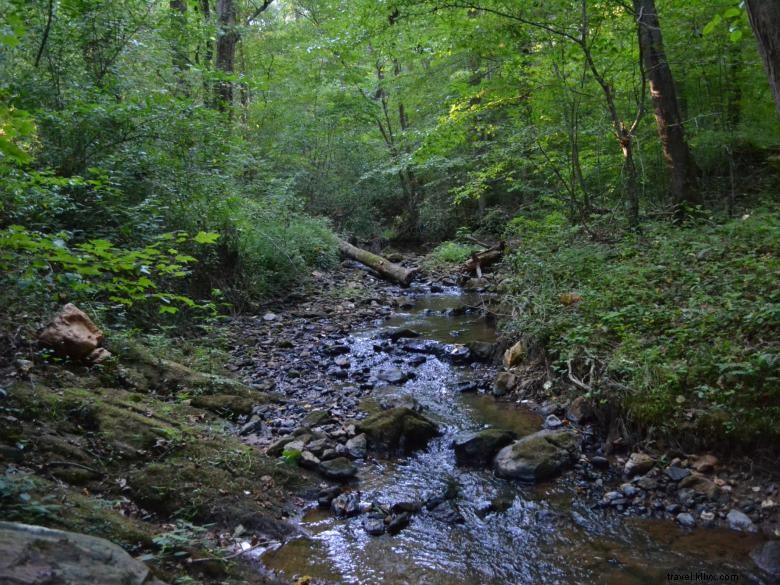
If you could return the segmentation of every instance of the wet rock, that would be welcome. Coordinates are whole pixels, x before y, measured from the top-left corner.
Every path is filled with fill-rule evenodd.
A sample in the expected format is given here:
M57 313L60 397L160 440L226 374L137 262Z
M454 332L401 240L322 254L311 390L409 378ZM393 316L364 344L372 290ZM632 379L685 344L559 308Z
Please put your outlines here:
M678 482L683 479L687 477L691 474L690 470L676 466L669 466L664 472L667 477L674 482Z
M713 512L704 510L700 514L700 520L705 524L711 524L715 519L715 513Z
M631 498L636 496L640 491L637 487L629 483L621 484L621 492L627 497Z
M425 363L428 359L423 355L415 355L408 359L407 363L411 366L417 367Z
M394 342L404 338L415 338L420 337L419 333L411 329L407 328L401 328L392 331L386 334L386 339L387 338Z
M709 454L705 454L696 458L691 466L695 471L702 473L709 473L715 470L718 464L718 459L714 456Z
M385 381L392 384L400 384L404 382L409 379L409 375L405 373L400 369L396 367L390 367L379 372L377 377L381 380Z
M711 480L702 474L694 472L682 479L679 483L680 488L690 489L696 493L704 496L709 499L715 498L719 492L718 486Z
M488 280L484 278L469 278L462 284L462 288L466 291L480 291L485 289L489 284Z
M407 408L418 412L422 412L423 408L410 392L401 390L394 387L384 387L373 394L381 410L389 410L397 408Z
M505 368L510 369L520 365L526 356L527 352L527 344L522 339L510 347L505 353L503 357L503 364Z
M643 475L652 469L656 462L655 458L645 453L640 452L632 453L625 465L624 472L626 476L631 477L638 475Z
M431 510L430 513L433 518L441 522L448 524L461 524L465 523L465 519L455 503L451 501L445 501L440 504Z
M593 409L589 400L584 396L578 396L570 403L566 410L566 418L571 421L577 424L582 424L593 419Z
M358 469L350 460L345 457L336 457L336 458L320 462L319 471L326 478L338 481L347 481L357 475Z
M423 415L409 408L401 407L377 413L361 421L357 426L358 432L365 433L370 447L388 450L398 450L409 452L426 446L429 441L440 433L438 428L433 422Z
M334 498L331 503L331 510L336 516L343 517L350 517L358 515L360 512L360 492L351 492L349 493L341 494Z
M595 455L590 458L591 463L595 468L604 470L609 468L610 464L609 461L606 457Z
M463 381L455 384L452 388L453 392L461 394L472 393L479 391L479 383L472 381Z
M391 512L396 513L406 512L413 513L419 512L422 506L419 502L411 501L399 501L392 504L391 508Z
M655 490L658 486L658 482L655 478L645 475L636 480L636 485L641 488L648 491Z
M367 449L367 438L365 433L361 433L349 439L346 443L346 449L349 456L355 459L362 459L366 457Z
M549 429L558 429L563 426L563 422L554 414L549 414L546 418L544 422L544 428Z
M497 344L488 342L478 341L473 341L466 344L466 346L470 351L475 361L489 363L493 362L496 357L497 349Z
M576 434L563 430L542 430L522 438L500 450L494 459L494 466L498 475L530 482L538 481L555 476L575 462L579 454L579 450Z
M746 532L756 532L756 527L751 519L744 513L736 509L731 508L726 517L727 524L731 529Z
M275 321L279 319L278 315L275 314L271 312L268 312L263 315L263 320L266 322L270 322Z
M362 521L362 525L366 533L372 536L379 536L385 533L385 523L383 517L379 517L367 516Z
M494 382L492 393L494 396L499 397L503 396L513 391L517 386L518 382L517 378L514 374L507 372L500 372Z
M463 345L450 344L443 346L442 351L437 355L443 360L455 364L465 364L473 361L473 355L470 349Z
M396 534L408 526L411 520L411 513L406 512L396 514L392 514L386 518L387 528L387 532L391 534Z
M772 577L780 577L780 540L771 540L755 548L750 554L757 567Z
M680 513L676 515L676 520L681 526L690 528L695 527L696 523L694 517L689 513Z
M498 429L488 429L477 432L470 432L462 433L456 436L452 445L454 449L458 465L489 465L492 459L499 450L513 441L516 437L514 432Z
M341 492L341 488L337 486L322 489L318 492L317 497L318 504L320 508L330 508L333 500L339 496Z
M41 344L53 349L57 355L75 360L88 360L90 355L98 349L104 339L103 333L91 320L85 313L69 302L62 309L46 327L38 334L38 340Z

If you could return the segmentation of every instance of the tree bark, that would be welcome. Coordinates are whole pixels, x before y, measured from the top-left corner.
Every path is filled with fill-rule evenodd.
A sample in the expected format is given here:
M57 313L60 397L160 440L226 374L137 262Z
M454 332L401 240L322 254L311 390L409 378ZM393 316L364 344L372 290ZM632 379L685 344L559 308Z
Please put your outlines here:
M350 244L343 240L339 240L339 249L342 254L367 266L375 271L384 278L397 283L403 286L408 286L414 278L417 273L417 269L408 269L396 264L392 263L384 258Z
M774 96L777 110L780 115L780 3L776 0L746 0L745 4L750 22L757 40L760 52L766 67L770 87Z
M673 202L678 213L683 212L685 207L702 204L698 184L698 168L691 154L685 137L683 121L673 76L664 49L661 29L656 7L655 0L634 0L634 6L638 27L638 37L645 68L649 83L656 121L664 156L670 173L670 186Z
M217 19L218 27L216 49L216 67L221 74L228 76L234 74L236 47L238 40L236 8L233 0L217 0ZM219 110L223 111L229 108L233 101L233 81L223 79L219 81L216 91L217 106Z

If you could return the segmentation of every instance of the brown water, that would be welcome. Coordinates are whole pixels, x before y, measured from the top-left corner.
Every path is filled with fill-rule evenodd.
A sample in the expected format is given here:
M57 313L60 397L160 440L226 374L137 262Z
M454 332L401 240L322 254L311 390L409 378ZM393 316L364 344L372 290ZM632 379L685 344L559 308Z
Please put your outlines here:
M451 483L458 487L459 496L456 502L466 522L457 526L444 523L423 512L414 516L409 527L394 536L371 537L363 530L360 518L336 519L328 512L310 508L299 521L304 536L264 553L262 563L289 576L306 575L331 583L412 585L573 584L603 583L608 585L665 583L669 573L699 573L737 575L740 583L767 583L754 567L747 554L759 542L757 537L716 529L683 530L674 523L623 518L614 512L593 509L578 500L565 481L531 486L496 478L490 471L457 468L450 444L456 432L492 426L527 434L540 428L541 418L515 405L496 401L487 395L459 394L453 390L458 383L486 373L482 367L458 367L431 357L416 370L417 378L406 383L402 389L413 394L445 431L426 450L398 460L369 460L361 469L356 487L366 502L423 501L427 496L444 492ZM448 309L475 304L473 299L445 293L426 297L410 312L396 317L381 327L356 334L351 344L353 361L381 368L388 358L372 351L373 339L387 328L410 327L426 338L448 343L495 338L494 330L477 314L447 316ZM485 514L481 510L491 501L504 500L504 511Z

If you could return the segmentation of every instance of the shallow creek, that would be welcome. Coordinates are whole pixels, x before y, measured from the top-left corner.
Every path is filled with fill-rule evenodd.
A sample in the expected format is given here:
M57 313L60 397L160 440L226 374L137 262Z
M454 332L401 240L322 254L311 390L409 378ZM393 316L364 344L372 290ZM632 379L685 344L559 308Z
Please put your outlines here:
M451 443L456 433L492 426L525 435L541 428L541 417L511 403L498 402L488 395L456 392L459 383L493 376L492 366L455 366L428 355L426 362L416 368L416 377L403 385L403 390L412 394L444 431L427 449L405 458L390 460L369 459L362 466L354 489L360 490L363 500L390 504L401 501L419 501L457 485L457 505L466 522L459 524L444 523L424 511L414 516L409 526L396 535L369 536L362 528L361 518L339 519L313 504L298 521L304 536L267 551L261 558L266 567L289 575L305 575L328 582L358 584L473 584L578 583L631 584L668 582L667 574L700 573L738 575L740 583L764 583L747 555L757 542L755 537L719 529L684 530L670 522L629 519L578 500L571 483L563 480L532 486L496 478L491 471L456 467ZM353 367L376 368L392 365L391 357L373 349L380 335L399 328L411 328L427 339L450 343L494 340L495 330L478 314L457 310L465 305L475 305L479 299L448 291L418 298L415 307L349 337ZM485 513L489 502L495 511Z

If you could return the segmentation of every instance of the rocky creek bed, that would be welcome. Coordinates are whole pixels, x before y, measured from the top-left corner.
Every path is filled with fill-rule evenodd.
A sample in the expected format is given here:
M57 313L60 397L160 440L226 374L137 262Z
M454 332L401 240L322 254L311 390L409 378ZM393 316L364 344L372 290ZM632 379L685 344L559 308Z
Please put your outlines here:
M94 550L121 583L128 574L138 582L175 582L180 576L203 583L643 583L665 581L668 573L738 575L741 582L768 584L777 580L780 564L776 470L761 470L738 461L720 462L711 454L632 448L621 437L606 439L587 398L546 383L547 368L524 368L524 347L496 337L495 312L500 312L489 279L468 282L465 290L448 278L418 282L406 290L387 284L347 262L331 274L314 274L312 286L258 312L217 325L230 340L232 378L200 373L130 339L107 339L114 357L92 368L25 355L0 373L0 518L69 531L55 534L17 524L0 526L0 536L20 545L0 563L0 581L27 572L31 551L63 538L73 550ZM104 571L60 554L35 559L59 576ZM84 534L118 544L137 559L112 557L110 542L84 539Z
M568 582L644 583L664 580L667 573L737 574L743 582L768 583L778 577L777 486L770 477L721 464L708 454L620 452L605 455L602 438L581 401L549 400L540 404L515 393L505 396L500 382L502 346L497 340L490 313L490 293L461 291L452 281L422 283L404 290L377 281L361 270L347 271L338 296L325 296L234 321L236 343L231 368L249 383L278 392L286 403L256 406L238 430L245 441L298 466L304 476L317 478L293 520L301 534L254 552L266 568L291 578L306 576L322 582L365 583L501 583Z

